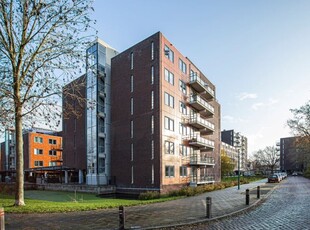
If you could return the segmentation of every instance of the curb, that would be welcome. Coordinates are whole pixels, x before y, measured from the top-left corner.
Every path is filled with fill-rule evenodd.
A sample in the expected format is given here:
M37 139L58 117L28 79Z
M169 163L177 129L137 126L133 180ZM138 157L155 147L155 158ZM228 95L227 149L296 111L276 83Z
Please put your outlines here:
M145 228L137 228L138 229L143 229L147 230L152 229L167 229L179 227L183 227L211 222L212 222L216 221L235 216L245 213L259 206L265 202L268 198L275 190L279 185L279 184L270 189L270 190L264 197L257 200L253 203L248 206L248 207L235 211L231 213L216 217L208 219L197 220L186 223L166 225L149 227ZM135 229L135 228L131 228L131 229Z

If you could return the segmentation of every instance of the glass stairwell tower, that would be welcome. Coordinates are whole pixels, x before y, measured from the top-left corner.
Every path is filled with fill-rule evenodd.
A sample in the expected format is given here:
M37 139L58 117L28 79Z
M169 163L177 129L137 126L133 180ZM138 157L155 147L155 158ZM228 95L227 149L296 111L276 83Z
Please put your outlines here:
M110 165L111 158L110 139L111 109L110 97L111 83L111 59L119 53L116 50L112 48L104 42L98 39L87 50L86 75L87 75L86 92L87 100L86 123L87 165L86 184L91 185L106 185L111 182Z

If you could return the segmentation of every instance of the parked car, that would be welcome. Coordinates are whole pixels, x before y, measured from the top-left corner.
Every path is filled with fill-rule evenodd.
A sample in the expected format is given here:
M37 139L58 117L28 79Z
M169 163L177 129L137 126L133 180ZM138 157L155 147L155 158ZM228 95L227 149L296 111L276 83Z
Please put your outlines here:
M271 175L268 177L268 183L271 183L273 182L276 183L274 182L279 183L281 181L279 175L275 174Z

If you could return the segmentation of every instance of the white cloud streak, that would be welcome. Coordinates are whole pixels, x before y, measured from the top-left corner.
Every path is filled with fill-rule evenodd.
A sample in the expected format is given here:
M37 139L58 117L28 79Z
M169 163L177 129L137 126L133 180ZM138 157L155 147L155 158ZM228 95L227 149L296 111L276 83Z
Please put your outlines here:
M253 93L250 93L244 92L242 93L241 93L237 96L240 101L242 101L248 99L255 99L257 98L257 94Z

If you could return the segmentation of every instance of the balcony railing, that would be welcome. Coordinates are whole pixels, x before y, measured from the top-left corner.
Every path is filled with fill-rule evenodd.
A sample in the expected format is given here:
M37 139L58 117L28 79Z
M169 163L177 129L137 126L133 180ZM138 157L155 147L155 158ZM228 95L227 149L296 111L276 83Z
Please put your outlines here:
M202 118L197 114L190 116L189 120L189 124L195 127L196 128L201 129L205 128L208 129L208 130L213 132L215 128L214 124L213 124L210 122Z
M195 184L200 184L213 183L215 182L215 178L214 176L206 175L207 176L199 175L201 176L197 175L199 176L195 175L191 175L191 178L190 183Z
M189 83L198 93L202 93L202 96L205 97L206 100L214 98L215 94L214 90L210 87L209 87L207 83L202 80L197 74L190 76L190 81Z
M214 115L214 107L208 103L208 102L203 99L198 95L191 95L189 99L190 101L189 100L190 105L199 111L201 111L206 110L203 112L206 112L206 115Z
M204 147L212 149L214 149L214 141L209 140L205 138L203 138L198 135L193 135L185 138L189 141L189 145L195 146L198 147Z
M202 165L206 166L207 165L213 166L215 165L215 161L213 157L206 157L202 156L199 154L195 155L194 155L190 157L190 164L193 165Z

